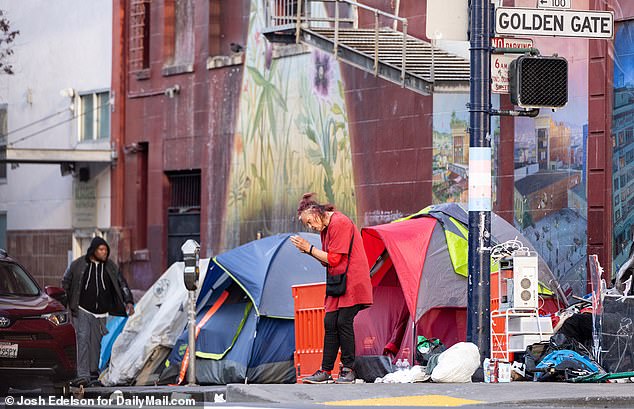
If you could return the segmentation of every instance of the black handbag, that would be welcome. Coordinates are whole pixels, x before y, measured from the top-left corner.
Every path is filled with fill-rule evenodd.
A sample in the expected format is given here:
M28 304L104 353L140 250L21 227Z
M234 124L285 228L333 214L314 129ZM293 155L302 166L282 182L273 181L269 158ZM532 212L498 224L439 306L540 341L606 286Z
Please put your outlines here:
M347 272L349 267L352 247L354 239L354 231L353 233L350 244L348 255L348 260L346 268L343 274L333 275L327 273L326 282L326 296L332 296L337 297L342 295L346 292L347 276Z

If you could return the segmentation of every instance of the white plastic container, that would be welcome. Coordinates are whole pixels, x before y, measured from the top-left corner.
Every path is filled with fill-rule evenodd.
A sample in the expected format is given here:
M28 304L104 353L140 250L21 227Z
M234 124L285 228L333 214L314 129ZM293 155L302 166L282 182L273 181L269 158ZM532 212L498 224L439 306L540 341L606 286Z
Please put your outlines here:
M528 335L524 334L521 335L509 335L509 343L508 350L511 351L520 352L525 350L527 346L544 341L548 341L552 334L542 334L541 336L538 334L532 334Z
M498 382L501 383L507 383L511 382L511 363L507 362L499 362L498 365Z
M553 330L551 318L547 317L533 317L527 316L525 317L509 317L508 326L508 331L512 332L533 333L552 334Z

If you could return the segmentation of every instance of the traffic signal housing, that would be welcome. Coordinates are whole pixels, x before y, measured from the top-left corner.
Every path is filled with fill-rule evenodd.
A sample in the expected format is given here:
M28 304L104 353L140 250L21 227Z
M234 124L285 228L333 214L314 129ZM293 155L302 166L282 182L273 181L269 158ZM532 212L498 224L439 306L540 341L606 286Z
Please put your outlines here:
M565 58L554 56L543 56L523 55L511 62L509 69L511 102L515 105L525 108L562 108L568 103L568 63Z

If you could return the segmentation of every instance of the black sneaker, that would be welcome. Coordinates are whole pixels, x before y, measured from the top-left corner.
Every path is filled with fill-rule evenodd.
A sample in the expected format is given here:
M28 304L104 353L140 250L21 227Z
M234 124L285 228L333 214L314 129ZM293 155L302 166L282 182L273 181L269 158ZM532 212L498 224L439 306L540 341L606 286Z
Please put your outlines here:
M356 378L356 374L355 373L352 369L344 367L342 369L338 378L336 381L337 384L346 384L355 383Z
M104 387L103 383L99 380L97 379L93 380L92 380L85 385L87 387Z
M319 368L314 374L303 379L303 383L312 384L325 384L334 383L333 379L331 375L325 371Z

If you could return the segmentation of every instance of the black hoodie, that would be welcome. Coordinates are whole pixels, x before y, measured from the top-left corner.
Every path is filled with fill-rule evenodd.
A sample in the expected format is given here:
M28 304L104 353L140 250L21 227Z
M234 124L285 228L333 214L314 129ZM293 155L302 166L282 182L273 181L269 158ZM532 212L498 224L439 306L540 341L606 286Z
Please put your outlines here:
M87 292L84 296L89 296L90 291L83 290L88 281L87 276L84 280L86 273L91 272L92 278L96 277L97 273L94 266L90 269L90 256L100 244L104 244L108 247L107 243L102 238L95 238L92 242L87 254L78 258L73 261L64 274L62 281L62 285L68 294L69 307L73 313L77 313L77 310L80 305L80 298L83 292ZM105 263L98 263L103 265L103 270L99 269L99 271L103 271L103 275L99 274L99 278L103 277L102 288L111 285L111 304L108 309L108 314L116 316L126 316L126 304L134 302L132 294L126 281L116 264L108 258ZM86 300L86 306L95 305L95 300ZM108 301L107 297L99 300L102 301ZM103 308L103 303L96 306ZM96 298L96 287L93 292Z
M104 245L108 248L107 256L109 256L110 249L106 241L99 237L95 237L92 241L86 253L85 258L87 264L82 278L81 289L79 300L79 306L88 311L97 314L103 314L109 312L114 302L115 295L112 281L105 271L105 262L91 261L91 257L100 245Z

